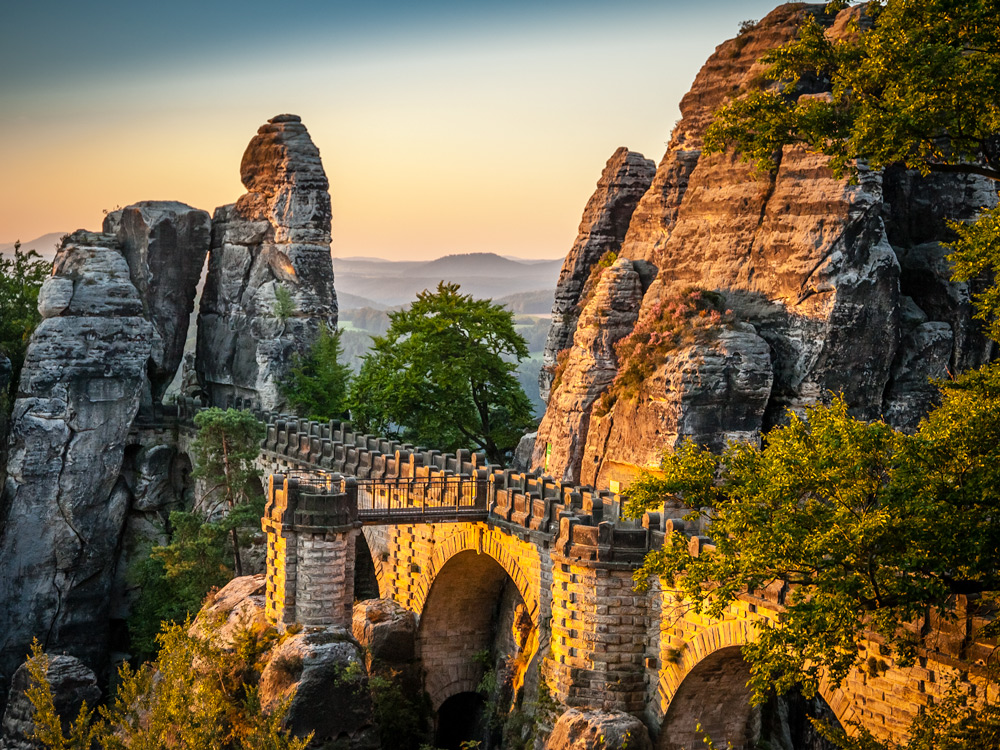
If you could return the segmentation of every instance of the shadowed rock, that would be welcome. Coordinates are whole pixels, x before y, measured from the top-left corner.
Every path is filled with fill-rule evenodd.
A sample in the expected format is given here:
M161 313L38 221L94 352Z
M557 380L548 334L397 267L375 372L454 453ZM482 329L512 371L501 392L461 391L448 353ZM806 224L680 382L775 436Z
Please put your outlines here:
M104 232L115 234L130 268L131 279L141 296L146 317L153 323L156 333L151 354L149 373L152 402L158 404L180 365L198 284L211 240L211 221L208 213L175 201L143 201L108 214L104 221Z
M129 268L113 236L79 232L67 237L55 258L54 275L45 282L38 300L43 318L28 347L12 421L8 476L3 499L3 531L0 540L0 602L0 672L9 675L23 659L32 637L39 636L45 648L65 651L99 670L105 665L109 646L108 607L117 549L130 496L120 476L127 435L138 408L150 352L152 325L142 317L142 301L129 276Z

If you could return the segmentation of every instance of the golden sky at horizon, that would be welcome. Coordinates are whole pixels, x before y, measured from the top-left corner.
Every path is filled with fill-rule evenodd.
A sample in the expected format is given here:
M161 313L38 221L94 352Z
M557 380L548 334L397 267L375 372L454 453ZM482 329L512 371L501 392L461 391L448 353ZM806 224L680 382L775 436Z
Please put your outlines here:
M418 35L402 33L330 47L321 28L303 30L301 43L287 47L220 47L209 55L190 50L150 61L136 55L88 64L85 53L75 74L71 68L0 73L0 166L0 243L100 225L103 210L147 199L179 200L209 211L240 197L239 162L247 143L265 119L285 111L301 115L321 153L331 184L334 255L424 259L453 253L482 252L549 258L563 256L574 239L581 213L608 156L622 144L658 162L679 112L677 105L712 48L735 33L739 19L762 16L771 4L721 2L716 14L681 14L676 3L642 3L616 26L600 3L567 21L553 13L525 26L426 29Z

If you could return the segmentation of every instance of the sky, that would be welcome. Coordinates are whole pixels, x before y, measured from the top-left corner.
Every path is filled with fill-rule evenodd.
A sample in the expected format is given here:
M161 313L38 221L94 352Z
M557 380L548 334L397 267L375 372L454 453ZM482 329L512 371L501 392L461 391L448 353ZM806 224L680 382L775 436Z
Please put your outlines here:
M333 257L373 256L391 259L430 259L453 253L488 252L531 258L561 258L573 243L583 208L609 156L622 144L659 163L679 112L678 103L707 57L747 19L759 19L775 6L774 0L616 0L506 0L501 4L472 0L263 2L259 0L24 2L4 2L0 64L0 244L79 228L98 229L105 210L147 199L179 200L210 212L243 194L238 168L245 147L263 121L282 112L299 114L320 151L331 184Z

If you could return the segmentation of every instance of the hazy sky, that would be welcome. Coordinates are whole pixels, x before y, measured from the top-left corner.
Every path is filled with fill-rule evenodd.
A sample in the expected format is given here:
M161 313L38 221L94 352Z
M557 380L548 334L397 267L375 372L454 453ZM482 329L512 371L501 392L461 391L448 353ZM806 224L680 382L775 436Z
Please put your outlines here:
M0 243L83 227L99 228L103 210L145 199L177 199L210 211L240 197L239 162L248 141L267 118L283 112L299 113L319 148L332 186L334 256L370 255L393 258L431 258L450 253L486 251L530 257L560 257L572 243L583 207L609 155L623 144L659 162L678 113L678 102L715 46L736 33L739 20L762 17L776 4L771 0L620 0L613 2L554 0L360 2L152 1L4 3L0 72Z

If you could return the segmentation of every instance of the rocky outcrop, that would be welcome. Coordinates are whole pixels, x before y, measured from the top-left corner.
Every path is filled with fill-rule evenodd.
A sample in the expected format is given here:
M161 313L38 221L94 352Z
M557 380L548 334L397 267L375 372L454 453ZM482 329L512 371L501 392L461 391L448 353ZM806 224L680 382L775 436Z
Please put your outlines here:
M602 711L571 708L562 714L558 719L544 746L546 750L653 750L648 731L642 722L634 716L616 711Z
M373 660L390 664L400 664L412 661L415 656L415 644L417 625L416 614L390 599L375 599L358 602L354 605L352 627L354 637L366 649Z
M52 693L54 708L62 721L64 734L68 734L70 724L77 716L84 702L93 711L101 697L96 675L76 658L64 655L46 655L48 662L45 674ZM25 692L32 685L27 663L23 663L15 672L2 721L0 747L4 750L38 750L43 745L31 739L35 732L34 709Z
M8 676L23 659L32 637L37 636L45 648L58 648L97 668L107 662L109 593L129 495L120 474L128 431L138 409L151 347L152 325L142 317L143 301L131 281L128 265L113 236L78 232L66 237L55 259L53 275L45 282L38 300L43 319L29 343L14 410L0 545L0 599L3 603L0 627L0 671Z
M131 279L142 299L145 315L153 324L155 333L148 372L153 404L159 404L181 361L195 298L211 239L211 220L207 212L174 201L143 201L109 213L104 220L103 231L116 236L130 269Z
M278 386L294 353L304 354L316 338L321 322L334 329L337 322L337 305L330 249L330 200L327 181L317 149L297 116L281 114L262 126L247 148L241 164L241 178L248 191L235 204L217 209L213 218L208 272L198 317L197 372L214 405L224 405L229 397L248 399L267 409L278 409L285 403Z
M532 458L532 467L571 483L579 482L584 449L586 445L593 404L612 382L617 372L617 361L614 345L631 331L636 322L642 297L640 279L631 262L623 258L601 271L591 299L587 301L576 328L572 346L564 356L553 385L548 408L538 430Z
M655 173L655 164L637 153L620 146L609 159L593 194L586 205L575 242L566 257L561 270L552 310L552 319L543 355L543 365L539 375L539 387L542 400L548 401L557 363L557 355L572 343L581 311L579 305L584 286L595 263L609 252L617 253L626 234L634 210L640 199L649 187Z
M777 157L777 169L760 177L732 153L704 155L701 141L714 111L729 95L770 84L757 61L761 54L790 40L808 14L818 17L832 35L846 33L848 19L858 8L827 16L825 6L791 4L778 7L757 25L718 47L681 103L682 115L651 185L634 212L619 255L638 264L652 264L658 273L643 297L639 320L675 302L693 287L719 293L733 320L743 323L710 343L676 348L628 398L615 398L615 385L598 401L593 391L608 379L604 363L595 362L593 376L584 368L565 368L563 390L588 394L585 399L560 399L553 393L543 423L581 425L590 418L586 449L572 451L566 465L555 464L555 474L606 487L611 480L628 481L638 469L657 464L659 452L685 437L719 448L732 438L754 440L793 411L840 392L856 415L870 419L884 415L895 425L912 430L935 396L926 376L941 376L988 360L992 350L970 313L970 286L952 283L941 243L949 234L944 218L969 218L984 205L995 205L995 192L980 178L939 175L927 178L901 170L861 173L855 185L833 176L825 157L787 146ZM825 96L822 82L804 81L799 93L804 97ZM551 441L539 433L539 446Z

